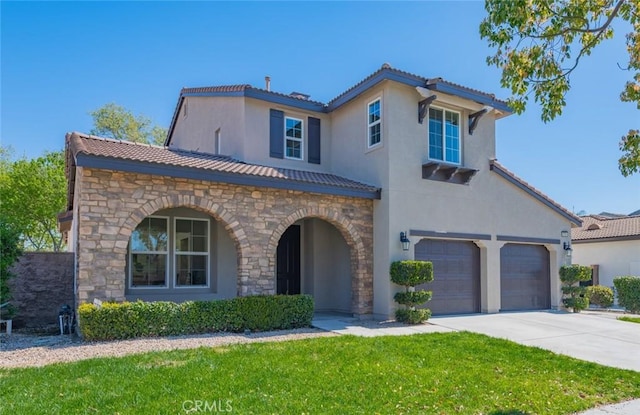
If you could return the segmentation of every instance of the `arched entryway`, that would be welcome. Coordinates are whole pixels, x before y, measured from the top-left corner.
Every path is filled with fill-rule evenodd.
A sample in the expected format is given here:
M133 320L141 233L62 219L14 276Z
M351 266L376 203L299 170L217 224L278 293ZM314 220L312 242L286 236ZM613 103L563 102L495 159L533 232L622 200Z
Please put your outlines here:
M352 255L352 249L336 226L322 219L316 218L306 218L297 221L286 229L282 234L278 242L276 250L276 293L281 294L308 294L314 297L316 311L321 312L327 311L349 313L355 312L352 291L354 268L351 261Z

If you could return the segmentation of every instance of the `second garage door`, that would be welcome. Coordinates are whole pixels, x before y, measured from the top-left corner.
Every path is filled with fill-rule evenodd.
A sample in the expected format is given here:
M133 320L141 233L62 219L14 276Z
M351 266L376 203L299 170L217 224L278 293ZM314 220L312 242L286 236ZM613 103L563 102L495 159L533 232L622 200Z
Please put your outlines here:
M430 309L434 315L447 314L475 313L480 311L480 284L479 249L473 242L423 239L415 245L415 259L433 262L434 276L434 281L416 288L434 291L432 300L426 303L425 307Z
M550 288L549 253L543 245L507 244L501 248L501 311L541 309L550 309Z

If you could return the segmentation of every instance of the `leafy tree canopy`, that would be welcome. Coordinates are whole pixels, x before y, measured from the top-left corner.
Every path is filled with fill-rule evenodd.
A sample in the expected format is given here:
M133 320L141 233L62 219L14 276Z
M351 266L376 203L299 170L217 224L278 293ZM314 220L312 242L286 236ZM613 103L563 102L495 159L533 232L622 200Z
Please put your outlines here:
M626 102L635 102L640 111L640 0L564 0L560 1L542 0L486 0L485 5L488 15L480 25L481 38L487 39L490 46L497 48L496 54L487 58L488 63L502 69L501 84L514 95L509 102L515 113L522 113L531 94L542 107L542 120L547 122L560 115L566 103L565 96L570 88L570 75L577 67L583 57L587 56L602 42L613 37L612 23L616 20L625 21L631 25L631 31L625 35L629 60L622 69L630 71L630 78L621 92L620 99ZM622 175L627 176L640 171L640 130L632 128L620 141L620 150L624 153L618 161Z
M7 148L1 148L0 153L3 157L0 163L0 222L8 224L19 232L22 237L25 249L41 251L60 251L63 246L62 236L57 229L57 214L65 209L66 199L66 186L64 154L62 151L45 153L40 157L31 160L24 158L12 162L5 157L8 153Z
M158 126L152 126L151 120L145 116L141 115L135 115L129 110L114 103L109 103L89 113L93 119L94 127L89 133L99 136L135 142L156 144L161 146L164 142L167 134L167 130Z

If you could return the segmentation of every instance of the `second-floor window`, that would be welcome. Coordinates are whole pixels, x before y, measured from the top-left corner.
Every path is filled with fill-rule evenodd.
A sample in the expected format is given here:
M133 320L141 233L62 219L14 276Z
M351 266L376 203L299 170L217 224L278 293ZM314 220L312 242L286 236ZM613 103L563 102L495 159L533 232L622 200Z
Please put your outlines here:
M460 164L461 156L460 123L460 114L457 112L431 107L429 110L429 159L438 160L455 164Z
M381 123L381 99L376 99L376 100L368 104L368 147L372 147L380 143L382 138Z
M289 117L285 117L285 157L291 159L302 160L303 150L303 121L299 119Z

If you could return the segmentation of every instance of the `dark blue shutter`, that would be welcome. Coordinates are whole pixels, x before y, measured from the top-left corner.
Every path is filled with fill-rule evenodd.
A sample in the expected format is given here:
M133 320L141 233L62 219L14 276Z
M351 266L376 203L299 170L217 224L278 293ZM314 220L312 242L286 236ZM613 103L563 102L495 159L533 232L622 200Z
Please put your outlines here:
M308 117L308 162L315 164L320 164L321 160L320 123L320 119L311 117Z
M283 111L276 110L274 109L270 109L270 157L277 158L284 158L284 115Z

